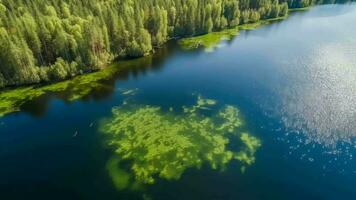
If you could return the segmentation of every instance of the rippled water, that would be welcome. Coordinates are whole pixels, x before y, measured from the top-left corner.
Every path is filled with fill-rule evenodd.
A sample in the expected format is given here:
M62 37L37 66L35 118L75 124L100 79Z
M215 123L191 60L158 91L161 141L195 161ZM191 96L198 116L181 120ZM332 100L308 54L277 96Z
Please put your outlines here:
M100 73L100 79L84 78L43 91L47 93L23 104L20 112L12 113L0 118L0 199L212 199L356 199L356 163L354 158L356 148L356 4L318 6L308 11L293 13L288 19L263 26L255 30L243 31L231 41L223 41L213 49L183 50L173 41L158 51L155 55L127 62L120 62L116 65L121 68L110 73ZM235 119L239 130L230 136L218 126L222 121L212 121L222 108L217 105L235 107L239 114L233 118L225 116L225 120ZM117 130L128 129L126 137L115 136L108 142L100 129L107 120L111 123L104 132L115 135ZM157 151L166 156L170 154L165 150L173 147L160 143L156 136L174 144L174 151L182 154L166 159L157 156ZM134 181L129 183L131 189L118 189L117 185L140 179L134 176L144 172L149 174L144 181L151 183L141 185ZM162 127L171 135L180 134L176 130L185 130L181 137L165 138L163 133L154 133ZM163 125L157 128L150 122L149 117L161 120ZM179 155L195 156L203 161L190 161ZM195 138L204 136L210 148ZM194 127L195 137L190 137L189 126ZM121 115L134 116L124 123ZM117 143L114 149L107 146L124 140L125 144ZM140 114L146 109L151 110L151 115ZM215 137L213 132L224 132L222 136ZM198 128L203 123L209 124L209 128ZM245 157L241 147L252 155ZM186 151L193 144L194 154ZM201 97L215 100L202 102ZM242 166L239 161L247 162L247 166ZM176 119L176 128L170 128ZM252 138L258 138L253 146ZM223 155L220 159L211 155ZM158 176L160 169L165 172ZM194 111L190 115L188 107ZM214 171L214 163L219 165ZM147 170L143 166L150 166Z
M319 46L313 50L311 54L302 60L298 60L292 64L296 67L286 75L290 78L288 87L284 88L283 95L283 106L282 111L284 115L284 121L287 127L306 133L311 141L333 145L340 141L352 142L356 134L356 41L350 41L347 43L333 43Z

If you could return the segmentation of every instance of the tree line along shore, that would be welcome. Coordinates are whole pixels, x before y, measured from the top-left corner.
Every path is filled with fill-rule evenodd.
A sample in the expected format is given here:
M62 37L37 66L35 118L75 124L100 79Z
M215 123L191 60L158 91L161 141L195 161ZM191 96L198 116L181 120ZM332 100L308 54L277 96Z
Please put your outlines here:
M115 59L141 57L151 53L170 39L204 34L215 31L268 19L282 17L288 15L288 9L302 8L321 3L338 3L334 0L198 0L62 0L0 0L0 88L45 82L51 82L63 80L85 73L99 70L104 68Z

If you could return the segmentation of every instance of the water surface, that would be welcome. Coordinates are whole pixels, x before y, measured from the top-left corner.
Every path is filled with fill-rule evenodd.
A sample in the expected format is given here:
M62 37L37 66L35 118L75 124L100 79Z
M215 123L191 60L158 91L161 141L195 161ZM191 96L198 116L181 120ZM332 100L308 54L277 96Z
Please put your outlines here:
M75 98L66 91L43 95L21 106L21 111L0 118L0 199L179 199L356 199L356 163L354 159L356 146L356 4L318 6L306 12L293 13L288 19L263 26L255 30L243 31L232 40L223 42L213 51L204 51L204 49L184 50L172 41L152 56L132 61L117 63L119 67L125 65L132 66L99 81L101 87L92 89ZM112 108L124 104L157 106L164 110L177 109L187 105L194 105L198 95L216 100L220 105L231 105L239 109L245 130L261 140L261 146L256 153L256 161L242 173L238 162L230 162L225 170L213 170L208 166L187 169L177 181L160 178L153 184L137 190L117 190L105 166L114 153L105 144L104 136L99 130L103 119L111 117ZM231 148L235 148L235 140L230 140Z

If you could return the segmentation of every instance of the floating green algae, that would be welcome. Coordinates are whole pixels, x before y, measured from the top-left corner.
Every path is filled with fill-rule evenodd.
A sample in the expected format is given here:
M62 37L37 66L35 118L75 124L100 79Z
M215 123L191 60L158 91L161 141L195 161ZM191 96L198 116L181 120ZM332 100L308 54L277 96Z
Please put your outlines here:
M287 10L290 12L306 11L310 10L312 8L313 7L309 6L308 7L294 8Z
M288 16L289 15L281 17L280 17L263 20L253 23L242 24L237 26L233 28L225 29L221 31L213 32L202 35L185 38L179 40L178 43L183 49L188 50L196 49L202 47L206 50L204 51L210 52L214 51L219 46L222 41L228 41L232 40L235 36L239 35L239 30L253 30L259 28L260 26L269 24L276 21L280 21L287 18ZM295 10L291 10L290 12L294 11Z
M74 101L85 97L93 91L98 90L104 89L108 86L101 81L105 80L110 79L113 75L122 69L116 65L112 65L103 70L96 72L88 74L78 76L70 80L65 81L38 88L38 89L42 90L46 92L65 92L65 99L69 101Z
M101 89L106 86L99 82L104 79L109 77L113 72L113 68L109 69L90 74L79 76L73 79L53 84L47 86L37 87L32 86L5 90L0 93L0 117L10 113L17 112L21 110L21 106L27 102L30 101L47 93L54 93L65 92L65 99L69 101L73 101L82 98L86 96L91 92L96 89Z
M186 50L190 50L202 47L207 51L212 51L216 48L217 48L220 43L225 40L226 41L232 40L239 33L237 28L233 28L231 29L227 29L217 32L213 32L203 35L187 38L180 39L178 42L181 47Z
M178 43L183 49L188 50L196 49L202 47L208 52L214 51L219 46L222 41L228 41L232 40L235 36L239 35L239 30L253 30L261 26L269 23L273 21L280 20L280 19L275 18L277 19L266 20L262 20L258 22L254 23L251 23L240 25L234 28L226 29L217 32L213 32L203 35L180 39Z
M246 145L244 151L240 151L239 154L238 152L235 158L240 161L245 163L248 165L250 165L254 163L255 161L255 156L254 156L257 150L261 145L261 144L260 140L256 138L251 136L247 133L242 133L240 137L242 143ZM246 166L242 166L241 169L242 172L244 172L246 168Z
M107 169L110 174L110 176L116 188L121 189L125 189L129 185L131 177L131 175L124 170L120 169L118 166L120 159L117 157L113 157L107 162L106 167Z
M104 80L108 80L112 78L115 74L126 68L130 67L130 65L134 63L129 63L125 66L112 65L100 71L78 76L70 80L65 81L43 86L38 85L34 86L24 87L0 91L0 117L1 117L7 114L20 111L22 106L27 102L32 100L45 94L52 94L57 95L67 101L73 101L84 98L90 94L94 91L111 90L110 85L103 83ZM123 91L123 95L128 95L132 93L137 92L137 89L133 90Z
M153 56L147 56L141 58L119 62L111 65L99 71L81 75L75 77L70 80L68 80L48 85L36 85L18 88L9 88L4 90L0 90L0 117L15 112L21 111L21 107L27 102L46 94L50 94L70 102L85 98L94 92L114 92L114 85L110 80L118 76L128 76L131 72L135 74L146 70L149 65L150 67ZM125 96L129 96L137 93L137 89L129 90L119 91Z
M178 180L188 168L195 168L199 169L203 164L208 164L212 169L219 170L225 169L227 164L234 160L240 161L243 167L253 164L255 161L255 155L256 151L261 145L260 141L256 138L246 133L240 133L237 131L242 125L238 109L232 106L226 106L217 112L212 109L205 109L215 106L217 102L211 99L204 99L199 96L197 104L190 107L183 107L181 113L175 113L173 109L163 110L160 107L148 105L144 106L129 106L123 105L112 109L112 117L104 120L100 128L101 132L106 136L106 143L113 148L118 159L115 163L116 167L110 164L109 173L115 185L120 189L128 188L138 183L145 184L154 184L157 178L169 180ZM132 174L131 183L126 182L126 175L121 178L112 176L120 176L116 169L123 170L122 163L126 163L126 173ZM242 144L240 149L236 151L228 149L231 140L238 142ZM204 114L207 110L210 114Z
M199 110L209 110L211 106L215 105L217 102L217 101L212 99L208 99L202 98L199 94L197 97L197 104L190 107L183 106L183 110L184 112L193 114L197 112Z
M238 29L241 30L254 30L264 25L266 25L286 19L288 16L289 15L281 17L280 17L268 19L258 21L258 22L243 24L238 26Z
M258 21L260 22L251 23L240 25L238 26L239 30L253 30L258 28L263 25L267 23L268 22Z
M27 87L23 88L19 88L14 90L10 90L4 91L0 94L0 117L4 116L6 114L14 112L20 111L20 107L25 103L44 94L44 92L40 90L37 90L32 87Z

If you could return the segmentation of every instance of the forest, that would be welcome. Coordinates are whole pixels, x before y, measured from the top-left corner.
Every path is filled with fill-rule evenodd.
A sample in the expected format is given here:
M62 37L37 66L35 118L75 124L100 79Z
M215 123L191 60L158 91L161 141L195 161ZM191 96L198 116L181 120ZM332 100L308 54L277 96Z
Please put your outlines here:
M116 59L140 57L152 53L169 39L199 35L243 24L256 22L260 20L281 17L288 15L288 9L307 7L314 4L323 3L335 3L335 0L322 1L314 0L0 0L0 88L4 87L63 80L85 73L100 70Z

